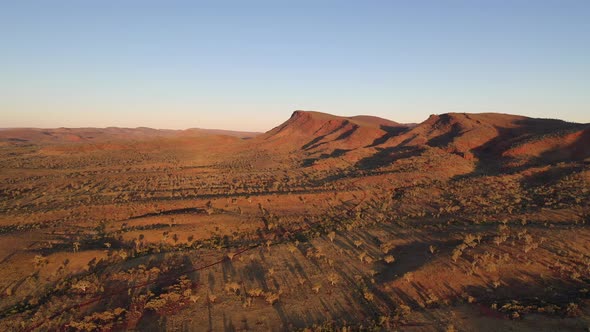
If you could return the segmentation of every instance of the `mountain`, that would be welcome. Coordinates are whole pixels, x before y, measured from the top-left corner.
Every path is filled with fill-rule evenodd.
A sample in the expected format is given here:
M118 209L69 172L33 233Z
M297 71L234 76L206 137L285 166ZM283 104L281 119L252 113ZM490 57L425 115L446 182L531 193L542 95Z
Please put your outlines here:
M463 164L463 169L470 163L479 161L501 167L512 167L572 160L583 160L590 157L590 125L566 122L561 120L531 118L523 116L495 113L450 113L435 115L418 124L403 124L374 116L364 115L347 117L312 111L294 111L287 121L263 134L247 132L191 128L186 130L161 130L143 127L135 128L63 128L49 129L21 128L0 130L0 145L38 144L45 145L61 145L65 143L87 143L83 149L127 149L132 142L144 142L151 149L183 146L188 149L208 145L245 151L244 149L263 149L273 153L290 153L294 159L306 165L324 164L324 168L341 167L352 164L365 168L382 167L409 156L419 156L428 151L438 154L452 155L455 164ZM74 150L81 148L75 144L67 148ZM467 164L454 158L457 156L467 160Z
M337 160L345 161L344 165L354 163L356 167L373 169L383 167L401 159L429 154L428 159L435 155L447 155L446 167L464 170L475 167L473 163L479 161L487 165L492 164L497 168L549 163L568 160L581 160L590 157L590 126L586 124L571 123L560 120L531 118L523 116L497 113L448 113L431 116L421 123L415 125L403 124L372 116L361 116L345 117L310 111L295 111L286 122L255 138L256 144L277 151L289 151L297 153L306 165L323 166L322 168L338 167Z
M527 159L536 158L543 158L551 160L566 159L582 159L590 156L590 140L588 140L589 125L573 123L552 119L540 119L514 115L495 113L481 113L477 114L459 113L449 113L438 115L432 115L425 121L404 133L393 137L382 145L387 146L426 146L442 148L448 152L468 157L519 158Z
M336 149L350 150L378 144L393 135L408 129L407 125L377 117L364 115L349 117L337 116L320 112L306 111L295 111L287 121L257 138L260 143L281 149L302 150L311 152L326 151L332 151Z

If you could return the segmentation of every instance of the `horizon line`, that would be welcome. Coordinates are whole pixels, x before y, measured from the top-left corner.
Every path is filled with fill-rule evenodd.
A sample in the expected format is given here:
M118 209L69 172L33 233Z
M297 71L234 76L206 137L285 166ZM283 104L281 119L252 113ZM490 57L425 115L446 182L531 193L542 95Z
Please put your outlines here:
M1 127L0 130L32 129L43 130L70 129L148 129L162 131L178 131L199 130L218 131L233 132L257 134L261 134L269 131L276 127L281 125L284 121L271 128L264 131L215 128L192 127L182 128L160 128L141 125L133 127L134 126L118 126L114 125L102 126L68 126L46 127L19 126ZM580 122L565 120L561 118L537 117L528 116L514 113L494 112L446 112L444 113L432 113L425 119L419 122L410 122L398 123L402 125L414 125L419 124L427 120L434 115L438 116L448 114L496 114L518 116L535 119L557 120L576 124L590 124L590 122ZM291 116L297 112L312 112L319 113L336 117L340 117L347 118L361 116L371 116L390 121L396 121L391 119L369 114L360 114L347 116L345 115L339 115L313 110L303 110L299 109L292 112Z

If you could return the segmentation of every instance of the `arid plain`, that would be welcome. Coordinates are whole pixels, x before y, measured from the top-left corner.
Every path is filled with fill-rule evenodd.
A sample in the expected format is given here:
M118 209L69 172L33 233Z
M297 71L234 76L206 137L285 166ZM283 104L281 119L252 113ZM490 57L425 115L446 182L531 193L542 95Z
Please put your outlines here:
M384 330L425 331L586 331L590 324L590 125L494 113L476 114L454 113L433 115L420 124L403 124L371 116L341 117L318 112L296 111L286 122L263 134L193 129L179 131L142 128L0 129L0 331L95 331L126 330L149 331Z

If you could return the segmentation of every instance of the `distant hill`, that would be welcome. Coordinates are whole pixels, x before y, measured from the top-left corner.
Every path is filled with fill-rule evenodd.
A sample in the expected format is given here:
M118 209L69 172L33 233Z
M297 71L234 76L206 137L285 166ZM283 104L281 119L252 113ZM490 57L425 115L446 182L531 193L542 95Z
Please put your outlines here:
M106 127L108 128L60 128L50 129L28 128L7 128L0 131L0 142L17 143L33 143L44 144L74 142L102 142L114 140L137 140L158 138L191 137L216 136L227 136L239 138L253 138L261 133L222 130L193 128L184 130L153 129L144 127L132 128Z

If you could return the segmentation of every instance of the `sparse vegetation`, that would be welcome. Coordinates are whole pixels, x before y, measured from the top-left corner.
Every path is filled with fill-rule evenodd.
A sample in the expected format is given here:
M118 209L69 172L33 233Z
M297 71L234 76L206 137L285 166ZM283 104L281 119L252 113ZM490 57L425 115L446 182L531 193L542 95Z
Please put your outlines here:
M359 148L353 154L329 149L340 140L321 140L301 149L313 137L291 150L269 149L264 142L253 145L247 140L231 140L214 154L202 138L140 138L136 141L58 143L8 143L0 146L3 185L0 189L0 223L2 278L0 285L0 329L5 330L140 330L146 326L168 329L186 324L188 329L203 329L210 318L215 327L222 322L230 329L280 330L293 323L293 329L340 330L401 330L419 320L443 330L468 330L461 320L433 320L452 312L467 316L473 310L492 310L485 315L511 318L505 326L517 329L529 314L552 323L557 316L579 323L587 317L590 275L589 224L590 175L585 161L544 162L542 158L506 157L492 149L511 149L526 143L517 131L513 139L484 151L462 152L461 138L442 145L432 137L427 145L409 142L406 146ZM289 319L303 314L308 318L299 321ZM236 321L237 313L248 322ZM533 131L530 139L542 139ZM437 122L441 131L446 123Z

